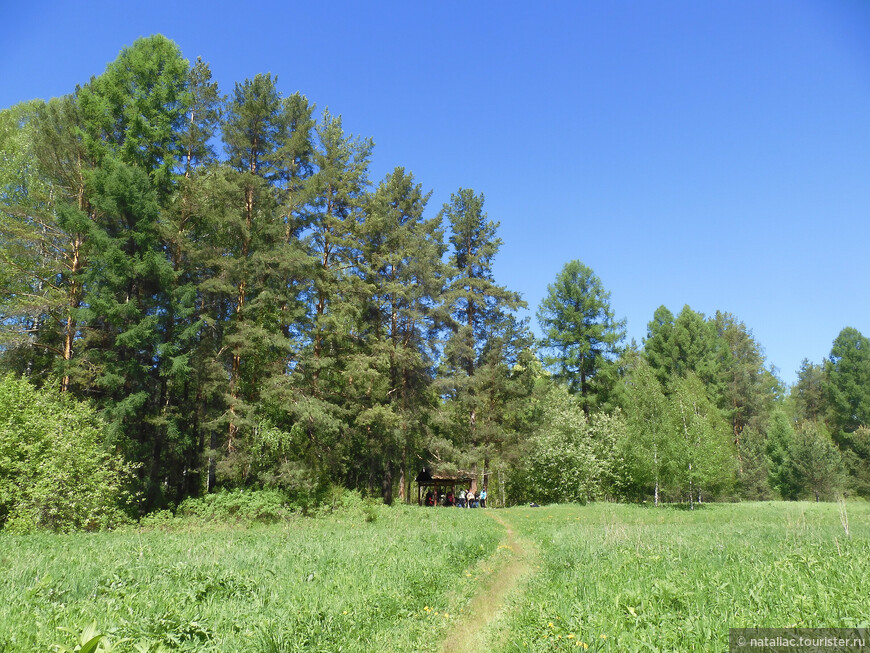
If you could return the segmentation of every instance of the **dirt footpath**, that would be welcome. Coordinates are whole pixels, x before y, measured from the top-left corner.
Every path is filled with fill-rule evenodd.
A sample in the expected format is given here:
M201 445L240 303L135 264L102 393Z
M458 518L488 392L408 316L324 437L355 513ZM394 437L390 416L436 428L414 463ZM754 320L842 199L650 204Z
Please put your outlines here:
M531 560L536 553L532 544L523 538L517 537L511 525L494 510L488 510L487 514L505 527L505 538L498 548L508 550L508 558L472 600L472 605L481 608L469 611L467 615L457 622L448 635L441 649L441 653L475 653L492 650L498 639L498 633L489 628L504 611L506 599L532 571Z

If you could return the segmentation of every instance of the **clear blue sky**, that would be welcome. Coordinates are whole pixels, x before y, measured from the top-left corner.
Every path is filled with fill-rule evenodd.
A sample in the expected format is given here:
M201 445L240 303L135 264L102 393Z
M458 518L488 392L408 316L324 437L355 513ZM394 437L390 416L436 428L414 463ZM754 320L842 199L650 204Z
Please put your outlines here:
M432 193L431 215L461 186L484 192L489 217L499 221L504 244L496 264L497 281L523 294L533 313L565 261L577 258L592 268L611 292L616 315L627 318L629 336L641 341L656 307L664 303L676 314L685 303L707 315L728 310L748 325L785 382L791 383L802 358L821 362L842 327L851 326L870 336L870 2L863 0L630 1L514 2L507 1L285 2L27 2L0 0L5 33L0 45L0 106L65 94L95 75L138 37L160 32L175 41L190 60L200 56L210 64L224 94L234 83L261 72L277 73L284 94L300 91L319 106L341 114L349 132L374 138L373 181L402 164Z

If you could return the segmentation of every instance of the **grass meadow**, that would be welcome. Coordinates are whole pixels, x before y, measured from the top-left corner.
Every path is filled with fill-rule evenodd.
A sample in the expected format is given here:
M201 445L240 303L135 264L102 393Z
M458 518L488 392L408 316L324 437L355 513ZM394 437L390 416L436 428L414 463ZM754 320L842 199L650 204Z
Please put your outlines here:
M475 590L476 563L493 555L504 529L477 511L378 508L374 522L360 512L319 518L300 518L273 526L214 526L63 535L0 536L0 652L53 651L56 642L72 649L78 638L63 628L79 633L95 619L100 632L109 634L113 651L163 650L180 651L326 651L436 651L454 612Z
M633 651L727 651L729 627L867 627L870 622L870 503L826 504L777 502L773 503L708 504L697 510L599 504L584 507L554 506L544 509L517 508L510 512L515 528L538 547L536 569L524 591L509 602L509 612L498 624L501 651Z
M95 620L98 631L109 635L101 650L127 651L245 651L278 653L292 651L438 651L456 623L487 611L496 615L476 639L486 651L725 651L729 627L866 627L870 621L870 503L834 504L786 503L707 505L696 511L599 503L586 506L556 506L492 511L398 507L291 520L270 526L206 525L175 520L171 525L92 534L0 535L0 652L53 651L55 643L73 651L82 631ZM521 544L528 571L500 605L488 604L483 591L513 554L504 525L487 513L497 515Z

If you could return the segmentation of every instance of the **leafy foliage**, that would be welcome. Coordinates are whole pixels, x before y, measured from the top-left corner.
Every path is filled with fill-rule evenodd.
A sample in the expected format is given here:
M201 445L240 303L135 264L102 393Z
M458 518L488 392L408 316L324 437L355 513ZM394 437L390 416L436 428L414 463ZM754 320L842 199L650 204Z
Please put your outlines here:
M626 498L637 500L652 494L657 505L667 476L668 464L670 457L669 407L663 390L653 370L645 360L640 359L626 376L622 393L623 401L622 407L626 421L625 435L619 442L619 455L621 459L620 494Z
M41 528L63 531L112 527L126 521L126 511L133 497L129 491L135 468L107 447L104 424L90 407L73 399L60 397L48 390L37 390L24 380L8 375L0 381L0 519L8 529L20 532Z
M703 495L714 496L730 488L734 481L734 466L735 456L732 450L733 446L721 415L707 397L704 386L697 377L690 373L686 378L677 380L672 390L670 401L670 431L673 437L669 449L670 486L672 491L687 498L691 505Z
M525 468L520 480L514 482L513 493L518 500L542 503L571 502L582 503L612 495L615 475L613 452L625 437L625 423L620 415L612 416L598 413L587 418L579 401L562 386L553 386L543 400L541 409L544 417L539 429L531 436Z

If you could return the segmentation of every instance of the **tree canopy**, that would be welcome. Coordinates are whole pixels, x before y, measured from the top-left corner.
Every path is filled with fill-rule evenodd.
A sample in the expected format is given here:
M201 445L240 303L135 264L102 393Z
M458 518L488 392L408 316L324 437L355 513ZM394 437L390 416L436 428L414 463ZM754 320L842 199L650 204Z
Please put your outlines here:
M114 522L123 506L145 511L178 504L188 497L220 488L275 488L304 499L341 485L390 501L410 498L412 480L421 467L467 472L495 498L582 501L603 498L704 501L717 497L831 498L839 492L870 494L870 341L851 326L842 330L822 364L804 362L788 397L749 328L730 312L707 317L686 305L676 316L663 305L653 313L643 345L624 346L625 321L618 319L602 281L578 259L565 263L537 310L540 339L531 334L522 297L496 279L500 224L486 212L484 193L461 187L437 210L423 182L400 164L378 181L370 179L373 140L346 132L341 115L317 107L299 92L284 96L273 74L256 74L223 95L205 61L190 62L165 36L150 36L129 45L101 72L65 97L28 102L0 111L0 361L4 393L33 405L34 413L10 406L0 419L20 414L25 432L7 425L0 477L29 472L31 453L58 482L80 485L108 507L81 515L51 503L48 481L37 480L27 495L7 482L0 498L0 519L8 523L86 526ZM71 477L48 453L67 450L94 478ZM123 502L130 482L141 503ZM82 429L74 437L60 416ZM106 474L83 461L100 461Z

